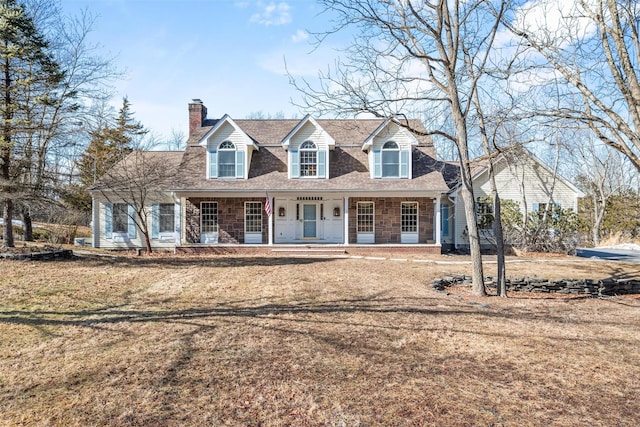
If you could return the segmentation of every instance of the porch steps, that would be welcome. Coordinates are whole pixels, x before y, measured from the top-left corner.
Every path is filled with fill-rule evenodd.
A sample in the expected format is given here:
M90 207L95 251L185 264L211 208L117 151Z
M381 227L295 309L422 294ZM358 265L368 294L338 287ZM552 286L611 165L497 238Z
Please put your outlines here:
M288 248L275 248L271 250L274 253L300 254L307 254L305 255L314 254L347 254L346 250L343 248L323 248L301 247L290 247Z

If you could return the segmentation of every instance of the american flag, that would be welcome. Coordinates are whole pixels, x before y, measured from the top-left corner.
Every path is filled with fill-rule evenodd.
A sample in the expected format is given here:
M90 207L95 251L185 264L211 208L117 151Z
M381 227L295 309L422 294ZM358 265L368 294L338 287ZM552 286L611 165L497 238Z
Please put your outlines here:
M265 205L264 209L267 215L267 216L271 216L272 212L271 202L269 197L267 193L265 204Z

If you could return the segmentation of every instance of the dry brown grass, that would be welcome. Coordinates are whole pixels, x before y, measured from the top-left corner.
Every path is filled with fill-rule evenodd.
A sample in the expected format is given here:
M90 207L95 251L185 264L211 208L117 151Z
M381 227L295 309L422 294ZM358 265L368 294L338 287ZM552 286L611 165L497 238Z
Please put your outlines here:
M634 426L640 424L640 296L601 299L542 295L512 295L509 299L473 297L465 287L451 288L449 294L434 291L428 284L433 277L469 272L469 265L350 259L268 257L154 257L82 260L57 263L0 262L0 425L193 425L469 425ZM532 274L549 277L628 277L638 274L638 265L584 261L567 258L509 264L509 276ZM460 258L436 257L454 262Z

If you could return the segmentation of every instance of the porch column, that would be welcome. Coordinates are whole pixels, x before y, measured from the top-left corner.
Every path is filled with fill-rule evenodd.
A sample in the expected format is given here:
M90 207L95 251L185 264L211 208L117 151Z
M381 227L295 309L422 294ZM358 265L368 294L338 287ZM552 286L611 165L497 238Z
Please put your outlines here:
M349 197L345 195L344 200L344 205L343 209L344 217L344 245L349 245Z
M434 199L434 238L436 245L441 245L441 200L439 196Z
M271 212L269 216L268 217L268 244L269 246L273 246L273 228L274 223L273 214L273 210L275 206L274 203L274 198L270 196L269 200L271 207Z
M183 204L180 197L174 194L174 224L175 240L176 246L182 246L182 216L183 218L182 209Z

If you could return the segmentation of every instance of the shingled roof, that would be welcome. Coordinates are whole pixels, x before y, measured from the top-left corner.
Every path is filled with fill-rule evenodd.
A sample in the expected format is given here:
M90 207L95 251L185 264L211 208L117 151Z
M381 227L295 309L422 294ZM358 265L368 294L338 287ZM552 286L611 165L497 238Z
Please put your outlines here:
M287 172L287 153L281 142L300 121L296 120L233 120L255 142L259 149L253 153L247 179L206 179L206 147L197 145L216 123L216 120L206 120L201 127L196 128L191 135L171 191L177 191L314 191L406 191L426 193L434 193L447 192L449 188L443 178L441 169L444 165L436 160L432 142L420 121L412 120L408 122L409 128L415 129L414 135L419 143L413 150L413 179L370 179L367 154L362 151L362 143L385 121L381 119L347 120L337 120L321 119L316 121L336 142L335 148L329 152L329 179L289 179Z

